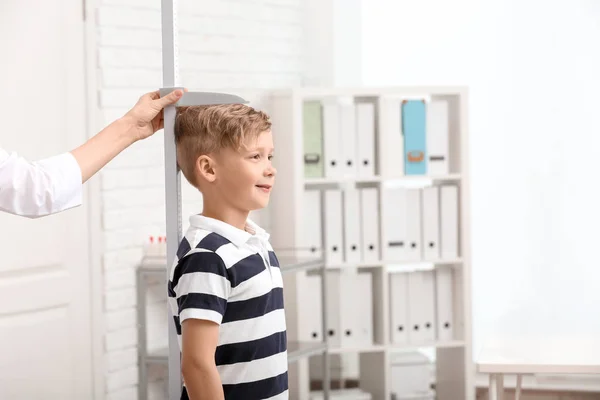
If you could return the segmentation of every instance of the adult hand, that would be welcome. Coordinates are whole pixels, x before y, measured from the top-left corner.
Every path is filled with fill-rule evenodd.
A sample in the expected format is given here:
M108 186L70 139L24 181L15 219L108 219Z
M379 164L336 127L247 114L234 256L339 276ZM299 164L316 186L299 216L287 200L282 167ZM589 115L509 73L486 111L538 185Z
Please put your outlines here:
M144 139L154 134L155 132L164 127L163 110L165 106L176 103L180 99L184 92L180 89L176 89L167 95L161 98L159 91L150 92L142 95L132 109L126 113L123 119L127 120L130 126L128 132L133 141Z

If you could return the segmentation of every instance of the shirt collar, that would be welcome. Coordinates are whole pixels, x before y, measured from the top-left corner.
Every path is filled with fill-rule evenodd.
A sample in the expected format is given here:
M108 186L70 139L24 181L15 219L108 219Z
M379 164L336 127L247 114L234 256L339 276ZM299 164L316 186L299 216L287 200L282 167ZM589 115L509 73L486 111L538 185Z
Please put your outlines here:
M216 233L228 240L238 247L240 247L248 242L253 236L262 241L268 241L269 235L266 231L251 220L247 218L246 225L246 230L242 230L220 220L200 215L192 215L190 218L190 224L195 227Z

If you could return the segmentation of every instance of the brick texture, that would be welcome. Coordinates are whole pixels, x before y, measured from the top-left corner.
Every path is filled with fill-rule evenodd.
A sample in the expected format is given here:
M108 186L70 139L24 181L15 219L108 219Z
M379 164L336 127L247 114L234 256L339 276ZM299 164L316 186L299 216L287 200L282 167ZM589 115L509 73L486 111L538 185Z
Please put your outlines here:
M303 64L303 26L304 12L301 0L179 0L178 5L180 82L192 90L231 90L247 98L253 106L260 108L265 93L268 89L300 85L302 80ZM137 399L138 385L135 270L142 258L145 243L150 235L163 235L165 230L163 137L161 133L134 145L107 166L101 173L103 242L104 304L106 322L105 343L106 400ZM156 89L162 85L161 33L160 0L99 0L96 11L97 71L97 98L101 124L107 124L125 113L144 92ZM164 301L164 286L159 283L150 283L147 295L148 345L153 348L166 345L166 305ZM201 211L201 196L182 180L184 229L188 215ZM150 371L149 398L165 398L165 371ZM251 217L268 229L268 213L259 211Z

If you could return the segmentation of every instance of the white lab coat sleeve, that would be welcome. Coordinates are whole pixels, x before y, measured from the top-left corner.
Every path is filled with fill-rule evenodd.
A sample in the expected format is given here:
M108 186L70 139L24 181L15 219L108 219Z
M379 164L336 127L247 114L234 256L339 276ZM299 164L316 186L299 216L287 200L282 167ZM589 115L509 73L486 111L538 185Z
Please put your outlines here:
M15 153L8 153L0 147L0 210L13 214L34 218L60 212L80 205L82 200L82 177L81 170L73 155L69 152L34 162L29 162Z

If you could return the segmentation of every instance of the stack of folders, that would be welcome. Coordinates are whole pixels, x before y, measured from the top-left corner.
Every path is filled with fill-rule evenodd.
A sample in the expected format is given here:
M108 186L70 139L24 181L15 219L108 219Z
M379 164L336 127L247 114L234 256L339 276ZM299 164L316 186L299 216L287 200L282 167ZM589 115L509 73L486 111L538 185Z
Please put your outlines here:
M374 345L373 332L373 282L371 273L345 269L327 271L326 275L327 293L327 319L326 333L332 347L347 348L364 348ZM322 331L322 303L319 295L322 283L321 275L304 275L297 279L299 300L298 307L300 315L298 316L299 340L310 342L323 342Z
M306 178L319 178L372 177L378 174L393 177L405 175L442 175L448 173L449 114L447 101L439 100L426 102L421 100L406 100L382 97L378 102L362 102L356 103L351 99L340 99L324 101L308 101L304 103L303 116L303 138L304 174ZM375 160L377 139L380 141L380 160Z
M379 188L348 188L344 190L332 189L318 190L305 190L302 208L302 226L299 247L309 255L324 257L329 267L345 265L363 265L387 263L430 261L451 261L459 258L459 244L458 211L459 193L457 184L419 188L382 188L382 208L380 213ZM380 240L380 221L383 225L383 238ZM384 253L386 260L381 260ZM322 232L325 236L322 241Z
M420 189L386 189L384 196L384 216L385 252L387 260L391 263L399 262L444 261L451 263L459 258L458 223L458 187L454 185L437 186ZM391 341L396 344L410 344L431 343L435 341L448 341L454 339L453 306L453 270L451 266L447 266L429 270L390 274L390 283Z
M299 254L304 257L324 257L329 267L336 267L346 264L377 264L381 262L381 248L379 236L379 190L375 188L355 188L351 187L344 190L335 189L315 190L307 190L303 193L301 232L299 239Z

